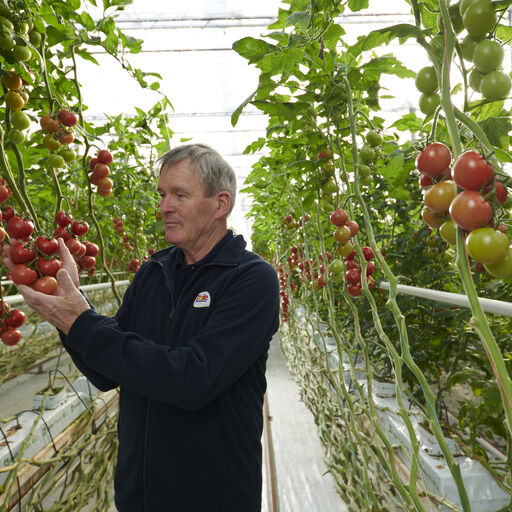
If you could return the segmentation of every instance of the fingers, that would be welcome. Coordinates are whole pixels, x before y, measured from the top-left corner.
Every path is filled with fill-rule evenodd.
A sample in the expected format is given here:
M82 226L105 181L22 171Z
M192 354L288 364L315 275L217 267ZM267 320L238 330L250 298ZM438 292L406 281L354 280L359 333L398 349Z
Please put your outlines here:
M72 264L75 265L74 259L73 258L71 254L62 237L57 238L59 245L59 251L60 255L63 265L64 266Z
M65 269L62 268L57 272L56 277L60 288L61 288L64 295L68 295L77 291L77 290L69 274Z

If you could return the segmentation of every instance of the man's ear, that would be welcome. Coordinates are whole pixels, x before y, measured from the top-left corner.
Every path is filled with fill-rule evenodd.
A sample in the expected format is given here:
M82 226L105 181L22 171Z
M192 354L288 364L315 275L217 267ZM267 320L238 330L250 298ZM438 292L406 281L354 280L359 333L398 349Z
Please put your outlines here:
M217 209L215 215L215 219L220 219L227 216L229 214L231 203L231 196L229 192L225 190L222 190L216 194L217 200L218 201L217 205Z

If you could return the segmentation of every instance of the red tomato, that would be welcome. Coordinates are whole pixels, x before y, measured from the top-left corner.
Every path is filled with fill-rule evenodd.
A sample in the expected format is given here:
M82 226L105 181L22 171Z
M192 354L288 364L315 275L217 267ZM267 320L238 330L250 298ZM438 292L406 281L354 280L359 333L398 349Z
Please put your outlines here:
M84 220L77 220L72 223L72 227L71 228L73 233L77 236L81 236L85 235L88 231L89 227L88 223Z
M91 182L92 182L96 181L98 183L100 179L106 178L110 173L110 171L109 166L103 163L99 162L94 166L93 174L92 172L91 178Z
M12 216L7 222L6 230L10 237L18 239L25 239L29 237L33 233L34 229L34 224L29 220L25 220L18 216Z
M359 284L349 284L347 287L347 293L352 296L355 297L360 296L362 292L361 289L361 285Z
M343 226L345 225L348 219L348 215L346 211L343 209L337 209L331 214L330 219L331 223L338 227Z
M465 190L457 195L451 204L449 209L450 215L454 222L463 229L467 231L471 231L476 228L486 226L492 217L492 207L478 192L470 190Z
M61 122L64 126L71 127L75 125L78 121L77 115L73 112L71 112L68 110L64 109L59 112L59 118Z
M58 286L58 281L53 277L49 276L45 276L36 280L32 288L37 291L47 295L51 295L57 290Z
M500 205L504 205L503 204L507 198L508 194L507 190L501 181L497 180L495 180L495 196L497 201ZM488 185L484 190L483 195L487 195L492 189L492 185Z
M346 281L351 284L356 284L360 283L361 279L361 275L358 269L351 269L346 272L345 277Z
M94 170L95 165L99 162L98 158L96 156L89 161L89 165L91 170Z
M353 260L349 260L345 262L345 266L346 270L356 269L360 268L359 267L358 263Z
M4 332L1 337L2 340L5 345L10 346L16 345L20 340L21 338L21 332L17 329L11 328Z
M17 264L11 271L12 281L16 284L32 285L37 279L38 275L36 271L28 267L24 264Z
M89 255L85 255L80 258L79 262L82 268L87 269L93 268L95 266L96 262L96 261L95 257Z
M10 254L10 258L14 264L18 264L23 263L27 263L35 259L36 254L34 250L29 248L25 246L22 242L18 241L11 247Z
M369 247L363 247L362 250L364 256L367 261L373 259L374 255L373 250Z
M450 166L451 158L451 152L447 146L438 142L434 142L425 147L418 156L416 161L416 165L420 173L432 178L438 177Z
M41 117L40 122L41 127L45 132L50 133L57 133L59 129L60 125L60 123L58 119L53 118L48 114L46 114Z
M107 150L103 149L98 152L97 157L99 162L109 165L113 160L112 154Z
M351 236L353 237L357 234L359 230L359 226L358 225L355 221L351 220L346 223L346 226L349 227L349 228L351 232Z
M47 255L50 255L58 252L59 248L58 240L55 238L47 238L43 236L39 236L36 241L38 249L43 253Z
M60 260L56 258L50 260L46 260L42 258L38 258L37 262L37 266L39 270L43 276L48 276L55 277L58 271L62 265Z
M5 222L8 222L14 215L14 208L11 206L9 205L5 207L2 212L2 217Z
M54 231L53 236L56 238L63 238L66 243L71 237L71 234L67 231L65 227L61 226L58 226Z
M94 243L87 241L83 242L86 247L86 254L95 257L99 254L99 246Z
M24 312L18 309L15 309L11 311L7 317L6 321L6 325L11 328L17 328L21 326L24 322L25 320L25 316Z
M435 183L434 182L432 178L423 174L420 174L419 183L420 187L423 188L431 186Z
M482 187L487 185L491 182L494 175L494 168L476 151L471 150L463 153L455 160L453 167L453 179L458 186L466 190L478 190Z
M62 211L60 211L56 213L55 218L56 223L60 226L64 227L68 225L72 222L72 218L70 213Z
M65 242L72 256L78 256L82 250L82 245L83 245L78 239L74 238L70 238Z
M1 184L0 185L0 203L4 203L9 198L10 194L9 190L5 185Z
M366 269L366 275L368 276L372 275L375 271L375 266L374 262L370 261L368 261Z

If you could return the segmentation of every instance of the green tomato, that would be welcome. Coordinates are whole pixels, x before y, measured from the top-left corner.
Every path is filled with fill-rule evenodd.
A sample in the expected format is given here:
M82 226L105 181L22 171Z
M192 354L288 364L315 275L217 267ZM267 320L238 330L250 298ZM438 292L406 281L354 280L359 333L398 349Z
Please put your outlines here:
M484 73L482 73L475 68L471 71L471 72L469 76L469 84L472 89L477 92L480 92L480 89L481 81L484 75Z
M428 115L433 114L436 110L440 103L440 96L436 93L432 94L422 94L419 99L419 106L420 110L423 114Z
M481 37L475 37L469 34L465 36L465 37L460 44L460 46L463 58L471 63L473 60L474 50L477 45L483 40Z
M29 40L32 45L36 47L39 47L41 43L41 34L36 30L32 30L29 34Z
M31 123L29 118L24 112L20 111L13 111L11 114L11 123L14 128L18 130L25 130L29 128Z
M27 34L29 30L29 24L25 21L24 21L19 20L14 22L14 29L17 34Z
M380 134L374 130L370 130L366 135L366 140L370 146L375 147L379 146L383 143L383 138L381 134Z
M11 36L11 35L5 32L0 32L0 49L5 50L10 50L15 46L15 42Z
M363 179L371 175L371 168L367 165L363 163L360 163L358 167L359 177L359 178Z
M492 72L485 74L480 81L480 91L485 99L490 100L496 100L506 98L511 90L512 82L508 74L501 71L492 71Z
M507 236L503 233L488 227L474 229L468 236L466 242L469 255L476 261L480 263L487 264L497 263L503 260L507 254L509 243Z
M9 129L8 136L9 140L14 144L18 145L19 144L23 143L25 140L25 135L19 130L14 128L10 130Z
M428 66L419 70L416 77L415 82L416 88L421 92L427 94L431 94L438 90L438 84L436 72L434 66Z
M8 30L12 32L14 30L14 26L12 22L7 18L5 16L1 16L0 14L0 27L4 27Z
M335 194L338 190L338 189L337 185L332 181L330 180L325 183L325 184L322 189L323 193L327 195L331 195Z
M496 69L502 64L504 57L504 51L502 46L496 41L486 39L481 41L475 46L473 56L473 61L477 70L483 73L487 73Z
M65 166L65 161L63 157L57 154L53 153L51 153L48 157L48 163L51 168L61 168Z
M371 162L371 161L375 160L376 154L374 148L369 145L363 145L360 150L359 153L360 159L365 163Z
M485 270L490 274L495 277L502 278L512 278L512 247L509 247L507 253L505 257L502 261L492 264L484 264Z
M68 163L73 161L76 160L76 156L77 156L75 151L71 149L63 149L65 150L61 150L59 154L63 157L64 161Z
M484 37L495 27L497 20L495 9L489 0L478 0L470 5L465 11L463 15L463 24L469 34L478 37Z
M16 45L13 49L13 55L16 60L20 62L27 62L31 60L32 56L32 54L30 50L27 46L20 45Z
M456 245L456 237L457 233L456 229L457 227L453 220L448 220L441 225L439 229L439 233L442 239L446 242L451 245Z
M471 5L475 3L480 0L461 0L460 4L459 5L459 12L462 17L468 8Z

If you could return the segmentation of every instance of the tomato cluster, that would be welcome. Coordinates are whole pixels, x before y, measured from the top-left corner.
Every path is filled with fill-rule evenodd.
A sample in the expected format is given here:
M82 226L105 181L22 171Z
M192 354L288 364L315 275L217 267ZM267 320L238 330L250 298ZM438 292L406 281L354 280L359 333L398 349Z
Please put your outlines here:
M40 124L41 128L45 134L43 141L44 146L50 151L48 158L48 165L52 168L56 169L65 167L66 163L73 162L76 158L76 152L68 146L76 139L72 128L78 121L77 115L73 112L67 109L61 109L58 114L54 115L50 114L44 114L40 119Z
M356 236L359 231L359 226L354 220L348 220L348 213L343 209L337 209L331 214L330 219L331 223L337 228L332 235L337 243L338 241L337 254L345 257L352 253L354 249L351 239L352 237Z
M25 316L24 312L18 309L10 309L7 302L0 300L0 336L3 343L8 346L16 345L21 340L21 333L19 329L25 320Z
M383 138L381 134L375 130L369 130L365 136L365 143L360 147L359 152L358 175L360 184L365 185L369 184L371 181L370 177L374 171L373 167L377 158L380 154L380 146L383 142Z
M97 192L100 196L105 197L109 196L111 194L113 186L113 181L108 177L110 173L110 169L109 165L112 163L113 159L112 155L109 150L103 149L98 151L97 155L90 160L89 165L92 172L89 175L89 177L91 184L97 187Z
M511 89L512 83L510 76L501 69L504 56L504 50L501 42L490 38L489 34L494 30L497 21L496 10L491 0L464 0L449 7L449 11L453 29L457 34L466 28L467 33L464 38L459 41L460 48L463 59L474 64L469 75L469 85L473 90L482 94L483 98L490 101L499 100L507 97ZM428 66L419 70L416 77L416 87L421 93L419 100L420 111L426 115L432 115L441 102L438 92L438 77L434 66ZM432 38L431 44L434 50L440 55L444 56L446 50L442 16L440 15L437 22L441 32Z
M283 322L287 322L288 318L289 302L289 297L287 291L287 287L288 283L289 275L284 269L283 265L279 265L279 272L280 292L281 300L282 318Z
M356 261L357 252L354 249L349 255L344 257L344 266L340 259L332 262L329 268L332 279L339 282L344 271L344 278L346 285L347 293L354 297L360 296L362 292L362 285L363 269L361 264ZM375 264L373 261L374 255L373 250L366 246L362 248L363 255L366 261L366 279L369 290L375 286L375 282L372 276L375 271Z
M19 75L13 70L2 71L1 80L4 87L7 91L5 97L6 105L11 107L11 127L7 134L9 141L16 145L23 143L26 139L25 132L29 127L31 123L29 118L22 110L29 98L25 87L25 83Z
M454 245L456 241L456 227L462 228L467 236L467 249L469 254L476 262L484 265L488 272L497 277L512 277L512 263L505 268L492 266L501 262L507 257L509 250L508 237L503 233L504 227L499 225L497 230L493 227L496 208L502 205L507 198L508 192L502 181L496 177L494 168L478 151L470 150L463 153L455 160L451 169L451 151L441 142L434 142L423 149L418 156L416 165L421 174L420 185L424 187L424 200L425 206L422 212L422 219L431 228L439 228L440 235L445 242Z

